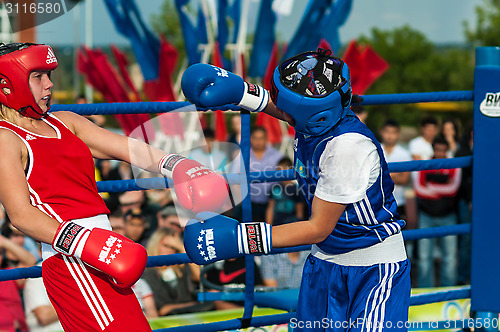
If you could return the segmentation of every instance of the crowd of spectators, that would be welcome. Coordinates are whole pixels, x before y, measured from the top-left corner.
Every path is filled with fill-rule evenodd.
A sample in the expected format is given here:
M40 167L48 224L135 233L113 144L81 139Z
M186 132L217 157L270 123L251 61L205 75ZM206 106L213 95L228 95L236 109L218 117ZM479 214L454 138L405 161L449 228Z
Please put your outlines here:
M203 280L216 287L204 286L204 290L217 291L222 287L240 287L244 285L246 269L243 258L217 262L205 270L194 264L186 264L148 268L133 289L147 318L169 315L239 307L243 303L222 301L207 303L198 302L196 295ZM440 226L471 222L472 172L470 168L459 169L397 173L391 174L395 184L394 194L398 205L398 212L402 218L412 221L407 224L407 229ZM113 230L146 247L149 255L165 255L184 252L183 228L190 215L174 204L175 196L168 188L120 193L101 193L111 212L109 219ZM377 132L387 161L394 162L472 155L472 129L467 127L461 139L459 122L455 119L446 119L441 122L432 116L421 120L420 135L408 142L400 142L401 126L394 120L388 119ZM470 236L450 236L440 239L427 239L407 243L407 250L417 277L413 282L413 286L423 287L446 286L469 283L470 274ZM0 306L3 313L0 322L0 331L47 331L60 330L60 326L43 286L42 278L17 281L0 282ZM307 219L308 210L295 179L268 183L254 183L250 185L253 219L277 225ZM266 287L296 288L300 286L302 267L309 252L296 252L255 258L255 284ZM38 244L12 227L2 210L0 244L0 264L3 269L32 266L41 260ZM266 129L254 125L251 135L250 172L293 169L292 156L284 156L268 142ZM205 129L202 134L206 142L188 156L220 172L240 172L241 159L236 148L223 151L217 147L213 130ZM104 160L96 160L96 178L100 180L121 180L134 178L134 172L128 164ZM234 132L227 140L237 147L241 139L240 116L235 114L231 120ZM236 204L226 214L241 221L241 205ZM416 213L408 207L416 205Z

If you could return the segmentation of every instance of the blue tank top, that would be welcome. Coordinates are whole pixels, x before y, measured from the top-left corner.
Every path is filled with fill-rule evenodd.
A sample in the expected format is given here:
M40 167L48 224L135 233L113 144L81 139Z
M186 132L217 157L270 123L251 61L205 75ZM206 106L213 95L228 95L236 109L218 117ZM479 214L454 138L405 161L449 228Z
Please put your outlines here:
M347 205L344 212L340 218L331 234L324 240L317 244L320 249L331 254L339 254L366 247L379 243L389 236L400 232L405 223L396 212L397 205L392 193L394 184L390 176L381 146L370 130L353 115L348 115L339 122L340 123L323 135L311 137L296 132L294 147L295 152L294 163L294 169L296 178L308 204L310 213L316 187L319 177L319 164L320 158L328 142L335 137L348 133L359 133L372 141L377 149L381 164L381 170L375 182L366 192L365 198L357 202Z

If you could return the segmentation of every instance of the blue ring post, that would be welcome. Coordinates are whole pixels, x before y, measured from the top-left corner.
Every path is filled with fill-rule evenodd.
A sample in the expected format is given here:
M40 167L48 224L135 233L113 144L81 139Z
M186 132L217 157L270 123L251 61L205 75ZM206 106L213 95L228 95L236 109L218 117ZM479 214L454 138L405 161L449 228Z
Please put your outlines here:
M476 312L475 316L483 322L494 317L498 320L498 312L500 312L500 288L497 283L500 275L500 264L498 264L498 255L500 251L500 242L498 238L500 231L500 223L498 217L498 189L500 185L500 154L498 150L500 143L500 47L477 47L476 52L476 62L474 84L474 120L473 135L474 139L473 160L473 204L471 282L471 311ZM498 327L494 329L490 323L490 328L484 327L475 330L481 332L498 331Z
M242 319L242 328L248 327L248 326L253 315L254 297L254 290L255 280L254 276L255 272L254 263L254 257L251 255L245 255L245 262L246 269L245 280L245 292L244 311ZM251 119L249 111L241 110L241 140L240 144L246 175L246 179L248 179L250 171L250 138L251 134L250 127L250 121ZM247 222L252 221L252 215L251 198L249 182L248 180L241 184L242 194L244 193L243 186L246 186L247 195L242 200L242 221Z

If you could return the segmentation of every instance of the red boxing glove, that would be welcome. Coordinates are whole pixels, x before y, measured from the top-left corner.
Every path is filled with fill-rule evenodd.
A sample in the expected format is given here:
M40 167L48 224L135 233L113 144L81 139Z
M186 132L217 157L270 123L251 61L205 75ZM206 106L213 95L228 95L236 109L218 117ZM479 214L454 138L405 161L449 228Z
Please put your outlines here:
M120 287L129 287L135 284L142 274L145 268L147 261L147 253L144 247L136 243L121 235L105 229L95 228L91 230L72 222L67 221L60 224L51 246L57 251L65 255L81 258L83 262L107 274L112 282Z
M169 154L160 159L159 168L162 175L173 180L176 193L180 203L183 207L196 213L203 211L214 211L220 208L227 200L229 196L228 184L223 176L195 161L176 154Z

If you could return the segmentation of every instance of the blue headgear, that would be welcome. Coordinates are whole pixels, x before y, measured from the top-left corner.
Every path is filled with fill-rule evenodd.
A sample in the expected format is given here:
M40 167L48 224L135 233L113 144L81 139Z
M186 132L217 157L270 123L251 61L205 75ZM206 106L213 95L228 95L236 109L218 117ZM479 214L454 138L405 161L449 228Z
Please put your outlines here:
M308 52L300 54L282 62L274 71L271 90L271 99L278 108L292 116L295 121L295 130L304 134L315 136L321 135L337 124L348 112L351 102L351 85L349 68L342 60L330 56L331 51L319 48L317 52Z

